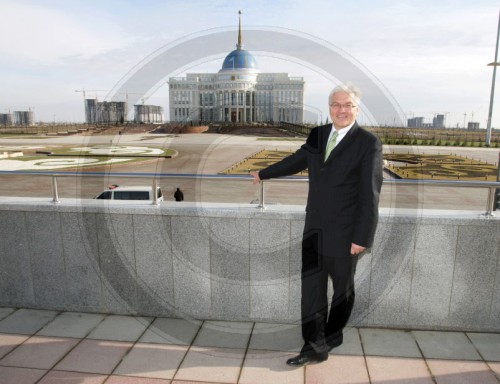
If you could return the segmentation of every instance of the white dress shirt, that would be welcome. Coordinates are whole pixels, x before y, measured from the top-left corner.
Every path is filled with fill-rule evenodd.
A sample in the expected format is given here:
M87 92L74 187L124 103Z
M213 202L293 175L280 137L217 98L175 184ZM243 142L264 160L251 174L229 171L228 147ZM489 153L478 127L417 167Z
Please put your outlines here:
M347 127L341 129L337 131L338 133L338 134L335 146L336 147L354 125L354 121L352 124ZM334 125L332 123L332 129L328 138L328 142L333 133L335 129Z

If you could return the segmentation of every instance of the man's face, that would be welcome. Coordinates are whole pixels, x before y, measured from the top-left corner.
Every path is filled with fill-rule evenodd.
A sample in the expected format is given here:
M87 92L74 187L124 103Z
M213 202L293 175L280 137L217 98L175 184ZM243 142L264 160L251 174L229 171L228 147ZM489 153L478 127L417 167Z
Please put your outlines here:
M333 95L332 99L330 101L330 105L329 109L331 118L336 129L341 129L346 127L352 124L356 119L359 109L355 102L349 94L344 92L340 92Z

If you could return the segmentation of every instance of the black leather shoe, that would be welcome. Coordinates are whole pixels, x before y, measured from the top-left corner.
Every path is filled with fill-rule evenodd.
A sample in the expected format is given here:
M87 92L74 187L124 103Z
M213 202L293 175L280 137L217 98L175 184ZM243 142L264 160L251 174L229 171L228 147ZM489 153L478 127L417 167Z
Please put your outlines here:
M321 354L312 353L308 353L306 354L302 353L297 356L289 359L287 360L286 364L290 366L299 367L309 364L322 362L328 359L328 355L327 353Z

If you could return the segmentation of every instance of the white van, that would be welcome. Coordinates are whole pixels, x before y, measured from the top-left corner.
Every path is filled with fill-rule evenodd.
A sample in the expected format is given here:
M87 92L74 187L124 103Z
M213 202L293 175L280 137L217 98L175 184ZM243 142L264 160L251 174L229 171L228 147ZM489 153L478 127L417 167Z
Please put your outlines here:
M111 185L109 189L96 196L95 199L118 200L146 200L153 201L153 197L152 191L154 189L150 186L125 186ZM163 195L160 187L157 187L157 201L163 201Z

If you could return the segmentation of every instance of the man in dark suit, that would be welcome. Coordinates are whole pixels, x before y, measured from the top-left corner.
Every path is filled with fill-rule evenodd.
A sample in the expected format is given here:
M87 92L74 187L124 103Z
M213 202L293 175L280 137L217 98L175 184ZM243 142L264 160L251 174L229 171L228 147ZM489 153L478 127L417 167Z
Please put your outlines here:
M359 255L372 244L378 219L378 204L382 181L382 145L376 136L358 126L356 119L359 110L360 92L354 86L337 86L329 95L330 114L333 124L316 127L311 132L305 144L292 155L258 172L251 172L255 184L261 180L295 174L307 168L309 175L309 189L302 245L301 301L302 335L305 343L299 355L288 360L287 365L298 366L327 360L329 351L343 343L343 329L347 323L354 304L354 275ZM329 314L327 293L328 275L332 279L334 291Z

